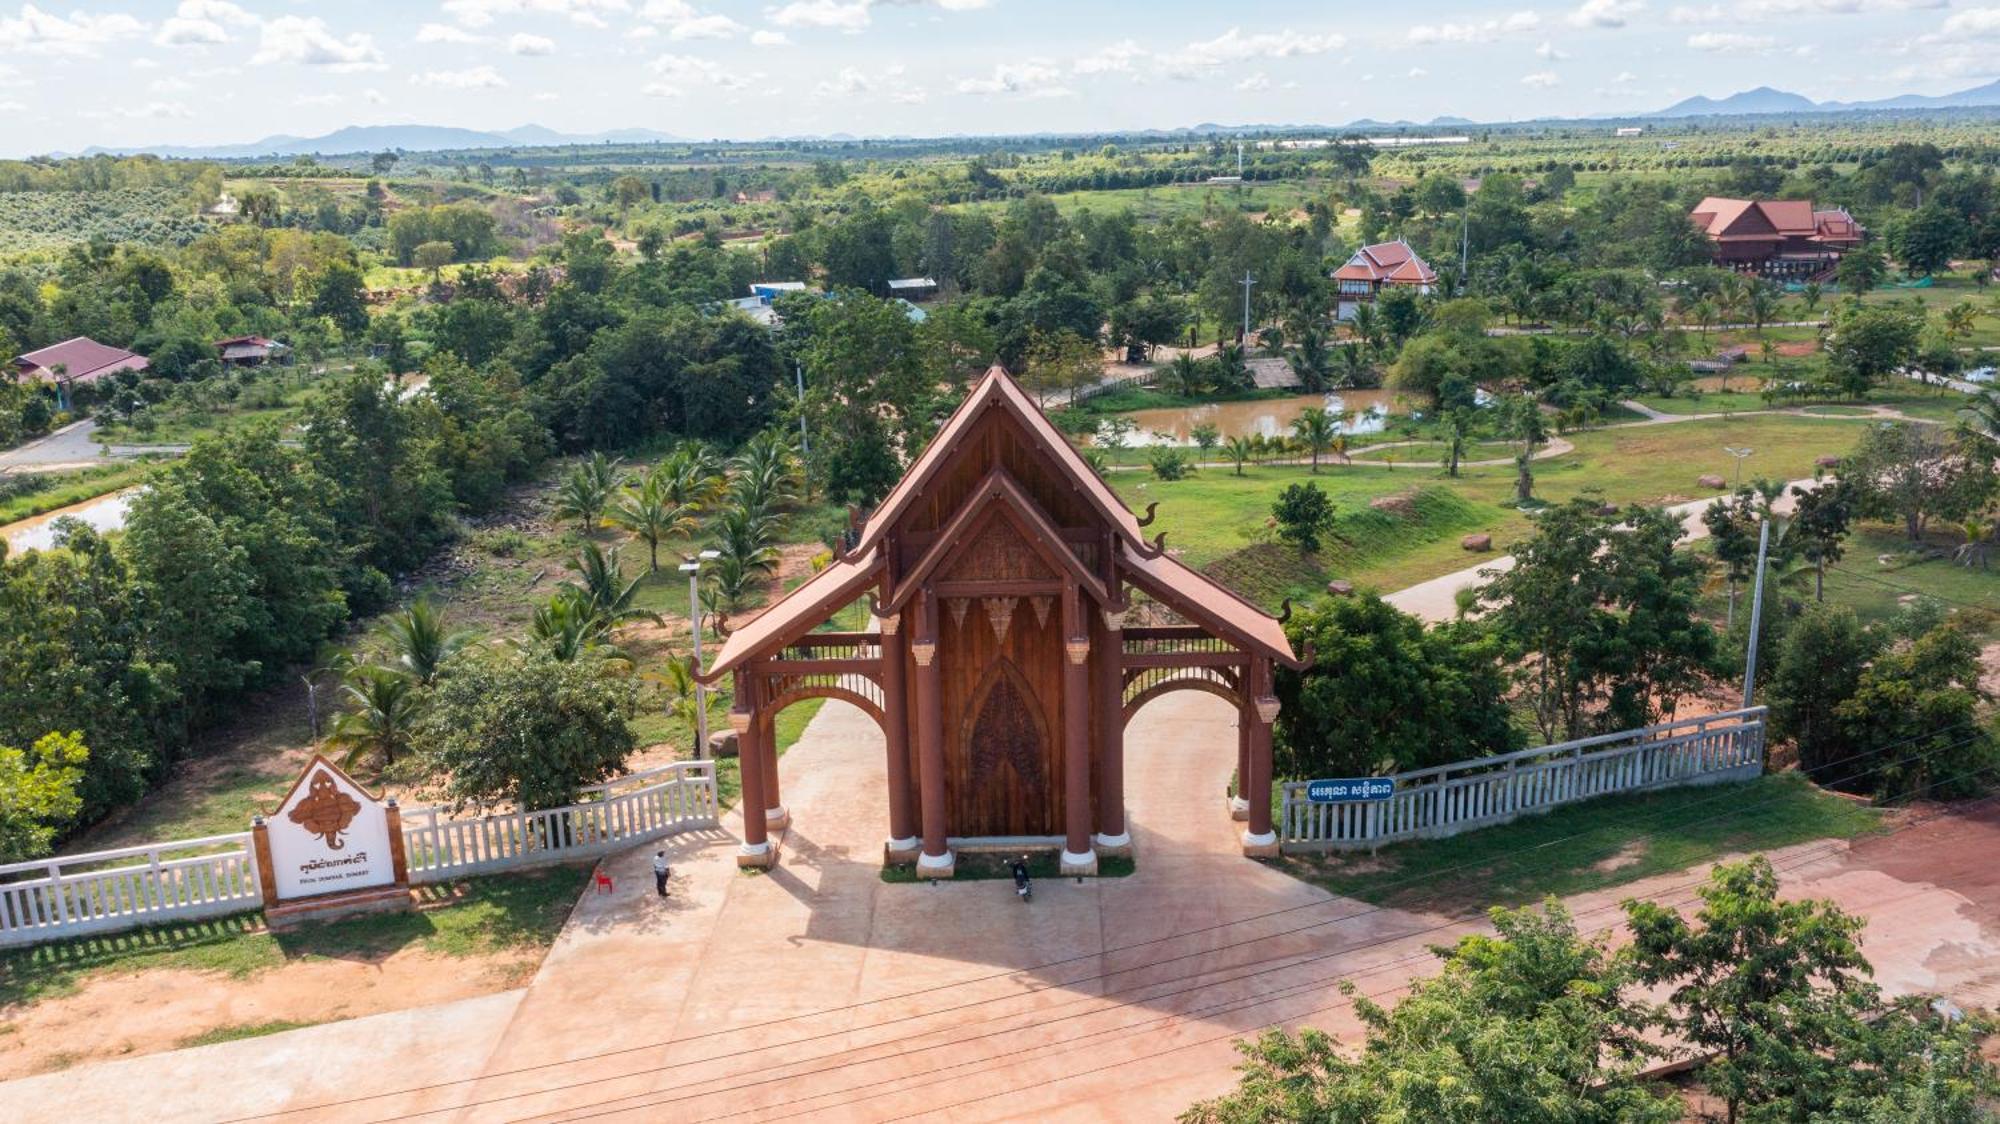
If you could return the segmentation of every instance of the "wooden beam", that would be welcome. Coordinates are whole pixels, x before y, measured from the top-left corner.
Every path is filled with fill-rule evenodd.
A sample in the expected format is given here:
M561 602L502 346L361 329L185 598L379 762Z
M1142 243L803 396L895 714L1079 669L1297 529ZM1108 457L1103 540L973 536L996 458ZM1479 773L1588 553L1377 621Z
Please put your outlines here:
M1239 652L1129 653L1121 655L1121 667L1129 669L1195 667L1241 667L1249 665L1249 656Z
M758 662L758 674L768 677L820 674L879 674L882 665L879 659L854 658L848 659L804 660L767 660Z

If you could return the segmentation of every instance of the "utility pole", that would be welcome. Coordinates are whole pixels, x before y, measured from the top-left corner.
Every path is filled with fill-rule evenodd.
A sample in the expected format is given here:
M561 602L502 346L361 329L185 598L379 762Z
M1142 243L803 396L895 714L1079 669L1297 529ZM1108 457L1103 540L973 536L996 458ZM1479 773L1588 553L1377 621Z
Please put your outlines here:
M1735 482L1732 491L1741 491L1741 476L1744 459L1754 454L1754 449L1750 447L1725 447L1725 452L1736 459Z
M1244 288L1244 307L1242 336L1244 347L1248 347L1251 323L1251 289L1256 282L1251 273L1247 271L1241 283Z
M1456 295L1463 296L1468 283L1469 259L1469 204L1462 212L1461 265L1458 281L1458 291Z
M805 411L802 361L795 359L795 375L800 415L799 420L801 435L801 455L805 458L810 458L810 452Z
M1244 144L1240 139L1237 146L1237 176L1240 180L1243 176L1245 167L1244 160Z
M1771 520L1767 515L1761 524L1759 548L1747 647L1746 668L1742 694L1742 707L1747 710L1752 704L1754 696L1754 680L1756 672L1762 601Z
M701 642L702 634L702 616L699 604L698 579L702 563L720 556L720 551L702 550L697 556L689 556L679 569L688 575L689 585L693 670L698 674L702 668ZM708 741L707 699L704 685L696 678L694 685L696 720L696 740L693 756L698 761L706 756Z

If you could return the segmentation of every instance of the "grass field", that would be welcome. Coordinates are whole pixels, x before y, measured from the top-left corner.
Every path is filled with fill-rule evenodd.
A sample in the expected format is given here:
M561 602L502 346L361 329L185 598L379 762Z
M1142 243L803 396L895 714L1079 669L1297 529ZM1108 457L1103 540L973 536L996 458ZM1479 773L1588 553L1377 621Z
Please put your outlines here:
M1292 856L1277 861L1280 867L1333 893L1388 907L1461 913L1469 906L1515 905L1613 887L1739 853L1768 850L1824 839L1849 838L1878 829L1880 813L1813 787L1800 773L1786 773L1728 786L1682 788L1599 799L1452 838L1392 845L1375 855Z
M1113 474L1112 484L1135 510L1159 500L1158 528L1168 531L1168 543L1187 562L1243 584L1243 592L1267 605L1318 592L1329 578L1346 578L1363 587L1396 589L1476 563L1458 544L1464 533L1490 533L1499 549L1528 530L1529 518L1511 505L1515 475L1512 465L1465 469L1456 480L1437 470L1397 470L1359 463L1325 466L1316 477L1302 466L1247 467L1242 477L1227 469L1205 469L1182 481L1165 482L1135 473ZM1715 494L1698 486L1697 477L1710 472L1733 480L1736 465L1724 446L1752 447L1743 478L1797 479L1812 475L1816 456L1847 453L1862 433L1862 423L1847 419L1763 415L1648 426L1614 427L1572 435L1575 452L1535 463L1536 497L1557 502L1593 489L1618 505L1675 503ZM1270 505L1288 483L1312 481L1329 494L1342 518L1367 517L1339 528L1343 538L1312 559L1270 542ZM1372 499L1412 491L1431 495L1408 515L1378 516L1366 508Z
M275 933L264 928L258 915L144 929L0 953L0 1007L69 992L85 977L98 973L169 969L214 971L241 978L306 957L379 958L412 945L441 956L470 957L507 949L546 948L554 939L587 879L584 867L565 866L421 887L419 911L356 917Z
M1932 597L1978 631L1992 633L2000 623L2000 570L1961 566L1951 555L1959 537L1947 529L1933 529L1925 543L1913 547L1898 528L1862 526L1849 536L1844 557L1830 567L1826 579L1826 600L1851 606L1864 623L1882 622L1900 613L1913 597ZM1812 596L1809 576L1793 595L1804 598Z
M1106 215L1129 209L1140 221L1155 222L1183 215L1201 215L1210 208L1255 213L1295 210L1320 191L1312 181L1266 181L1236 185L1179 185L1049 194L1045 197L1068 218L1085 211ZM999 209L1006 205L1000 202L966 204L973 209Z

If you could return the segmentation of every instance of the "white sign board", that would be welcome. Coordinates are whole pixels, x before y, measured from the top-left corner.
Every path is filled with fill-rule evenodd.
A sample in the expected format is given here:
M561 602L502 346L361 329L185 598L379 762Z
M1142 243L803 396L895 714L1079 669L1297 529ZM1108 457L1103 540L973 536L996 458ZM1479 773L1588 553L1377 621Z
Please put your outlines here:
M387 812L384 806L333 764L316 756L275 813L266 822L269 855L278 900L304 898L394 884L396 876Z

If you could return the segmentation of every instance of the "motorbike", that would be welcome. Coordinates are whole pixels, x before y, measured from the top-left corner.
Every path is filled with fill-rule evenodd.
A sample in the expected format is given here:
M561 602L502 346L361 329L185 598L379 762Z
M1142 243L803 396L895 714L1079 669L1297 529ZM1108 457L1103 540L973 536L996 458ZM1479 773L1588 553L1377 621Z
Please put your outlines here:
M1017 896L1024 902L1031 900L1032 889L1030 877L1025 857L1013 860L1011 864L1011 869Z

